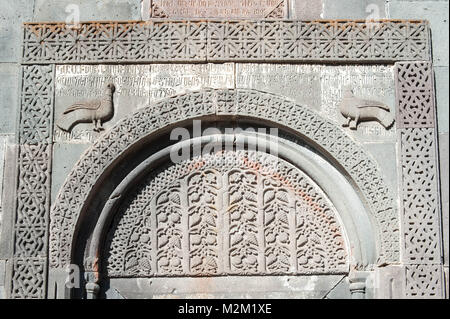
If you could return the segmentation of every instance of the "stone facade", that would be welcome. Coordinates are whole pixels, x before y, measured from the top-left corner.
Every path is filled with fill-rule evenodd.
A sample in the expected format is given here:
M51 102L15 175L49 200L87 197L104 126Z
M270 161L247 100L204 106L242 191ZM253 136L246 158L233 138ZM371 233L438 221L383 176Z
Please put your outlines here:
M448 80L440 76L448 69L447 40L435 41L442 31L442 16L429 17L417 8L438 9L449 5L446 1L421 2L413 11L401 10L406 1L341 1L338 7L334 1L320 0L307 2L282 0L219 4L212 0L182 3L171 0L100 2L61 1L49 11L52 0L7 4L2 17L11 30L0 29L0 60L2 91L0 127L0 283L0 298L159 298L163 297L394 298L448 298L448 151L448 89ZM25 25L16 25L12 18L19 11ZM355 9L350 17L342 9L351 4ZM109 20L105 22L78 22L82 20Z

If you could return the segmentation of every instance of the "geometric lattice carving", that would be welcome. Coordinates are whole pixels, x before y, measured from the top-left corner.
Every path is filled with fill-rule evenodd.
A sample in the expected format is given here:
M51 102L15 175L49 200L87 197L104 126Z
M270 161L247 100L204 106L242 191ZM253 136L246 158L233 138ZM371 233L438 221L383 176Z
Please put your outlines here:
M400 163L402 180L400 193L402 208L401 214L403 227L403 239L404 243L403 262L407 264L406 269L406 292L408 297L419 298L441 297L442 276L441 271L441 239L440 216L439 181L438 165L436 150L437 136L436 127L432 64L427 62L396 63L397 101L397 124L400 148Z
M438 171L436 166L435 147L435 138L434 129L420 128L412 129L404 129L400 130L401 142L402 195L403 219L405 248L404 261L409 263L420 264L439 264L441 260L440 245L440 235L438 185L437 177Z
M144 136L151 134L160 128L177 122L209 115L239 115L274 122L298 132L327 152L342 165L358 186L365 197L379 229L380 255L380 262L399 261L399 223L390 190L384 182L376 163L336 125L322 118L313 111L273 95L250 90L209 90L209 89L173 97L151 106L140 110L120 122L113 128L105 133L80 160L68 176L65 184L61 189L51 213L51 229L50 262L52 267L64 267L69 261L73 233L79 214L92 187L101 174L116 158Z
M167 21L163 22L146 22L123 23L119 22L99 23L82 23L79 28L69 28L62 24L25 24L24 50L24 62L36 63L40 61L56 63L87 61L97 62L142 61L201 61L206 59L206 22L189 22Z
M158 20L143 22L110 22L82 23L79 28L69 28L62 24L42 24L30 23L24 25L24 63L51 63L134 62L164 62L183 61L187 62L228 61L297 61L297 62L322 60L329 61L383 61L428 60L430 55L428 23L419 21L384 21L373 27L362 21L317 21L313 22L265 20L261 21L188 21Z
M23 66L22 73L23 77L22 86L19 132L20 142L18 156L18 178L16 194L16 211L14 227L14 249L11 290L11 298L44 298L46 289L45 275L47 260L48 227L50 204L50 185L52 146L53 88L54 90L53 66L43 65Z
M31 144L42 143L50 144L51 127L53 104L53 67L49 65L47 66L32 65L23 67L22 76L23 81L22 86L21 101L20 122L19 133L21 143Z
M14 266L13 264L14 271L12 279L12 284L11 299L41 299L45 298L45 288L46 258L28 258L24 259L20 258L21 259L14 259Z
M435 127L435 108L433 92L433 79L432 64L428 62L416 62L412 63L396 63L397 101L397 120L399 128L431 128Z
M223 153L204 155L179 164L174 164L150 175L130 196L120 208L110 231L106 252L108 256L107 271L109 277L184 276L227 275L320 274L347 273L348 269L346 248L340 226L336 218L337 212L319 188L302 172L290 164L268 154L243 151L224 151Z
M409 298L428 298L426 299L435 298L439 299L442 298L442 267L439 265L406 265L406 296Z
M250 23L243 21L229 21L220 23L208 22L208 61L243 60L281 60L285 61L294 60L384 60L427 59L429 49L427 44L428 30L426 23L398 22L384 22L377 28L369 28L366 23L351 21L323 21L307 22L261 21ZM392 41L399 44L394 46Z

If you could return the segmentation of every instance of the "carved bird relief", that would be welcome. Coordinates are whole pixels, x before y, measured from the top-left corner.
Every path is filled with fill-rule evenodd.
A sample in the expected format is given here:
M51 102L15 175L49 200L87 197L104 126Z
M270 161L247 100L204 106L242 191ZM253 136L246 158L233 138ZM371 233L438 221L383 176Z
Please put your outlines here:
M80 123L88 123L92 122L94 126L94 131L98 132L103 130L103 123L111 120L114 114L113 97L115 90L115 85L111 83L106 86L103 97L100 99L76 103L67 108L56 123L59 128L65 131L70 132L74 126Z
M339 109L342 115L346 118L347 122L342 127L349 127L353 130L356 130L359 123L364 121L376 121L383 125L388 130L393 124L395 120L394 115L392 114L389 106L383 103L377 101L361 99L356 97L351 89L346 89L344 92L344 96L339 106Z

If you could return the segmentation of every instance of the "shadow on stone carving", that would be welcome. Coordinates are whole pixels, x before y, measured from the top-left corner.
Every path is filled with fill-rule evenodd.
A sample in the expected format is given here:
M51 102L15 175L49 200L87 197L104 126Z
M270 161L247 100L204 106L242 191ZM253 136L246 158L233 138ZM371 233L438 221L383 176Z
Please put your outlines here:
M70 132L74 126L80 123L88 123L92 122L94 126L94 131L98 132L103 130L102 124L112 119L114 114L113 97L115 90L114 84L110 83L106 86L104 96L100 99L82 102L74 104L67 108L59 119L56 124L62 131Z
M377 121L387 129L388 129L394 124L395 120L394 115L391 111L389 106L381 102L370 100L361 99L356 97L351 89L347 88L344 92L344 96L339 106L339 109L342 115L346 118L347 122L342 127L349 127L353 130L357 130L358 125L360 122L373 121Z

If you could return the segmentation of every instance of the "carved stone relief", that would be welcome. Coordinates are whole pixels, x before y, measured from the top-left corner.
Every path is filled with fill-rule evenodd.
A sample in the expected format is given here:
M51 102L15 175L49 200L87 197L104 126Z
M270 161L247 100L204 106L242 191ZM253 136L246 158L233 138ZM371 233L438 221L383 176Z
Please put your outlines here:
M293 166L272 156L261 153L243 151L218 153L195 158L191 161L171 165L152 174L132 193L119 210L110 232L107 247L107 272L110 277L178 276L292 274L335 274L348 272L347 248L335 208L312 180Z
M93 131L95 127L89 119L87 124L79 123L69 131L61 129L58 125L62 118L68 118L65 114L67 107L73 104L77 105L84 102L101 100L105 93L105 89L109 83L114 83L115 89L113 104L114 115L107 123L103 123L105 129L109 129L118 121L136 110L175 95L205 88L234 88L234 64L230 63L223 64L164 64L142 65L61 65L56 67L55 116L57 121L54 133L54 143L92 143L102 132ZM78 119L75 113L71 112L69 117L76 117L68 120L68 126Z
M321 66L299 65L285 66L236 64L236 79L233 65L207 66L206 62L282 62L383 63L430 60L430 43L428 23L420 21L385 21L374 30L362 22L348 21L299 22L295 21L153 21L147 22L82 23L80 29L71 29L62 24L25 24L21 106L18 130L19 141L16 203L13 230L14 237L9 296L13 298L44 298L46 294L48 260L51 269L64 267L70 260L71 245L78 216L92 186L113 161L141 138L170 123L207 115L243 115L289 127L326 152L329 158L340 164L361 192L379 229L380 264L404 262L406 297L442 297L440 206L436 148L436 129L432 66L430 62L413 62L397 63L394 68L386 65L346 66L323 66L319 85L314 74ZM229 258L229 272L253 273L259 269L260 259L271 259L249 242L247 258L240 258L242 241L237 241L226 259L215 252L214 245L227 236L217 232L205 216L196 226L173 217L186 206L191 210L179 216L189 219L202 210L198 202L214 201L213 209L204 214L220 220L218 194L225 188L238 195L241 188L255 196L250 173L242 168L238 179L224 167L222 171L203 171L195 176L183 175L183 185L175 182L149 197L145 209L157 220L150 220L150 251L134 251L138 265L124 271L133 261L119 263L122 273L158 270L154 275L171 276L172 271L188 274L218 274ZM92 129L92 124L78 123L67 137L54 123L71 104L100 98L109 78L113 77L117 91L114 95L115 116L105 124L105 132L85 134ZM339 114L338 105L348 84L357 98L374 100L390 107L390 113L396 112L396 125L387 129L378 123L360 123L356 132L339 127L345 119ZM353 139L360 140L361 135L399 143L401 229L394 201L377 164ZM73 168L51 211L50 232L48 228L52 179L52 143L90 143L94 144ZM183 233L177 230L188 225L193 244L183 251L189 258L177 262L179 248L177 240L166 242L161 253L153 246L164 242L163 232L170 233L183 244ZM292 81L283 83L288 100L252 90L268 91L277 94L279 79L269 80L269 71L261 77L261 69L276 69L277 73L292 75ZM298 197L282 191L272 196L259 198L255 205L271 205L276 201L280 212ZM247 212L229 218L230 229L239 229L235 220L249 233L255 233L251 219L245 218ZM190 62L190 68L165 70L165 63ZM264 274L272 271L289 272L283 262L276 260L274 269L266 268ZM393 103L393 69L397 88L397 103ZM283 218L275 217L273 226L283 230ZM320 86L321 95L300 93ZM279 6L265 17L278 16L282 12ZM121 99L129 101L131 107L120 108ZM252 195L241 200L252 207ZM248 75L258 79L240 81L239 77ZM111 62L123 62L128 65L97 65ZM140 233L138 242L145 241L148 234ZM196 187L202 187L204 196L198 197ZM124 217L136 207L131 206L124 210ZM283 250L276 237L274 249ZM376 74L369 80L363 72ZM298 260L289 265L300 265L301 252ZM168 15L159 7L161 18ZM173 84L182 77L183 85ZM152 66L161 71L151 73ZM173 214L166 219L165 210ZM153 264L144 262L150 256ZM293 226L288 216L288 229ZM112 236L111 241L124 239ZM184 80L191 86L186 90Z
M406 296L414 298L441 298L443 281L442 274L441 237L438 170L436 150L436 127L432 79L433 75L431 63L424 62L396 63L397 91L397 101L398 105L397 124L399 131L400 153L400 159L399 163L402 170L402 185L401 194L404 247L403 261L407 264L406 269Z
M429 60L430 54L428 23L420 21L387 21L379 25L375 30L364 22L350 21L319 21L311 22L289 21L163 21L91 23L82 23L79 28L68 28L63 24L41 24L31 23L25 25L23 63L96 63L127 61L160 63L183 62L231 62L235 61L272 62L287 61L291 62L334 61L348 62L379 61ZM105 39L114 39L114 41L105 41Z
M269 18L280 19L287 18L287 0L260 0L248 1L236 0L226 1L210 0L198 1L152 0L151 7L151 17L156 18L225 18L229 19L238 18L254 19L261 18Z
M395 96L394 71L392 66L382 65L369 66L365 65L332 66L328 65L251 64L238 64L236 66L236 84L237 88L255 89L287 97L300 104L316 110L322 115L341 126L349 122L341 113L340 108L346 91L349 87L357 97L363 100L373 100L389 109L389 112L377 111L372 122L360 122L357 131L347 130L348 134L360 141L369 142L396 142L396 128L390 123L386 123L387 128L377 122L377 118L386 116L386 122L390 122L395 115ZM370 108L364 109L366 113Z
M48 231L48 225L50 204L51 152L53 107L54 70L52 66L26 66L22 68L23 75L19 131L20 147L19 145L17 198L14 228L14 252L12 272L11 276L12 280L10 296L14 298L44 298L46 294L46 283Z
M394 123L394 116L391 111L389 106L380 102L372 100L367 100L356 97L352 89L348 88L344 91L344 95L339 107L340 112L347 122L342 125L356 131L360 122L373 121L377 121L387 129L389 129Z
M141 138L168 124L194 117L214 114L223 115L227 114L249 116L276 122L296 130L319 145L344 166L360 188L366 199L380 230L380 263L398 260L399 246L398 220L396 216L395 207L388 188L384 183L373 160L335 125L321 118L314 112L293 103L269 94L245 90L205 90L175 97L159 103L155 106L143 109L119 123L115 128L105 133L84 156L72 171L63 187L53 208L51 224L51 259L52 267L63 267L68 261L71 239L78 215L93 183L112 160Z

